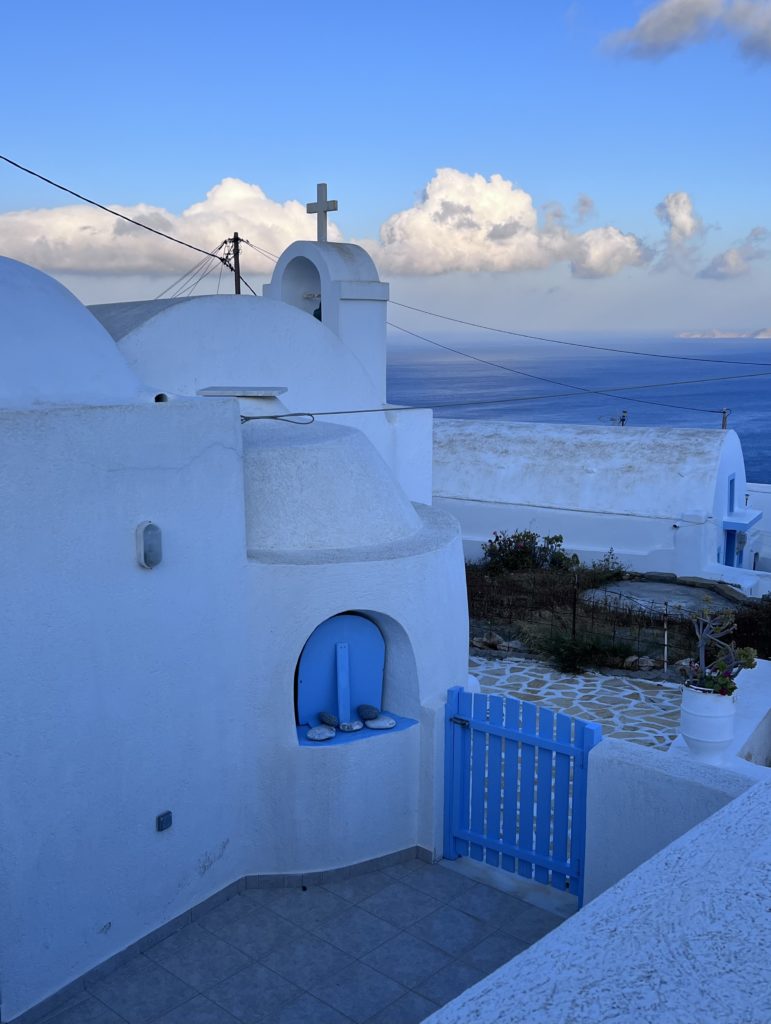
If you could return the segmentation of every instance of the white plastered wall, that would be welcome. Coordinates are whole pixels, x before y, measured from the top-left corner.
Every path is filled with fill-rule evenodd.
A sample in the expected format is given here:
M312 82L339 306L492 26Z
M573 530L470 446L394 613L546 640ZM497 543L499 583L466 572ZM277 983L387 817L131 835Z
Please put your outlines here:
M247 739L241 707L255 657L247 627L246 570L240 426L235 402L199 401L139 406L55 408L45 412L1 412L0 472L14 484L0 493L0 513L7 538L2 549L2 743L0 747L0 976L3 1020L8 1020L244 873L244 771ZM163 561L151 571L137 565L135 528L143 520L153 520L163 531ZM172 810L173 828L158 834L155 815Z

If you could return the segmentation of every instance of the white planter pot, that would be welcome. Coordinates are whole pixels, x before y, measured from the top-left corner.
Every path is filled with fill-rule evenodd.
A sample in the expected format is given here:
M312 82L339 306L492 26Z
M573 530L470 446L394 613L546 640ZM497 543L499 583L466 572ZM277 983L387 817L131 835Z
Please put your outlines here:
M735 705L735 694L725 696L688 687L683 687L681 709L681 733L693 755L706 763L719 764L724 760L725 752L733 739L734 731Z

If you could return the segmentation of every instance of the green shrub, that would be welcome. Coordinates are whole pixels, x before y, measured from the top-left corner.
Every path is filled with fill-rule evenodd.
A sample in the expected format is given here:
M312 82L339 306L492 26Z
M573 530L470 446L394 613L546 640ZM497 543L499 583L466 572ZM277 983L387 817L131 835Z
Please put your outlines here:
M578 556L567 554L563 548L563 537L559 535L541 537L532 530L519 530L510 534L506 531L496 531L488 542L483 544L483 567L489 572L511 572L538 569L550 569L565 570L579 566Z
M622 664L625 659L634 653L633 645L618 640L614 641L586 634L578 634L574 637L567 634L553 634L541 637L537 644L540 653L548 658L562 672L578 673L590 668L605 666L610 663Z

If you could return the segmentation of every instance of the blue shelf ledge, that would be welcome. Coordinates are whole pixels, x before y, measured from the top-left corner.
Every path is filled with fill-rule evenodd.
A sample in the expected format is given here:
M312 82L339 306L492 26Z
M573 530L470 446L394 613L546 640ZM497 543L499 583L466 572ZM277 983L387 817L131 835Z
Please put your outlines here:
M404 731L418 724L417 720L399 716L391 712L383 711L383 714L388 715L397 721L395 727L387 730L376 730L365 728L355 732L342 732L338 730L333 738L325 741L315 741L307 739L307 732L310 727L305 725L297 727L298 742L300 746L321 748L335 746L344 745Z

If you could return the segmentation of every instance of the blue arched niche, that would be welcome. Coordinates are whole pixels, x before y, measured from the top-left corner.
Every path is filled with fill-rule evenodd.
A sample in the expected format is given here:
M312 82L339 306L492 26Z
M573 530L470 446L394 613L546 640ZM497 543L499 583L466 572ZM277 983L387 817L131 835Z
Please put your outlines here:
M349 612L334 616L317 627L306 642L298 663L296 685L296 721L298 726L314 726L320 724L319 713L330 712L343 722L356 717L356 708L364 703L382 708L383 679L385 659L385 641L379 628L370 620L359 614Z

